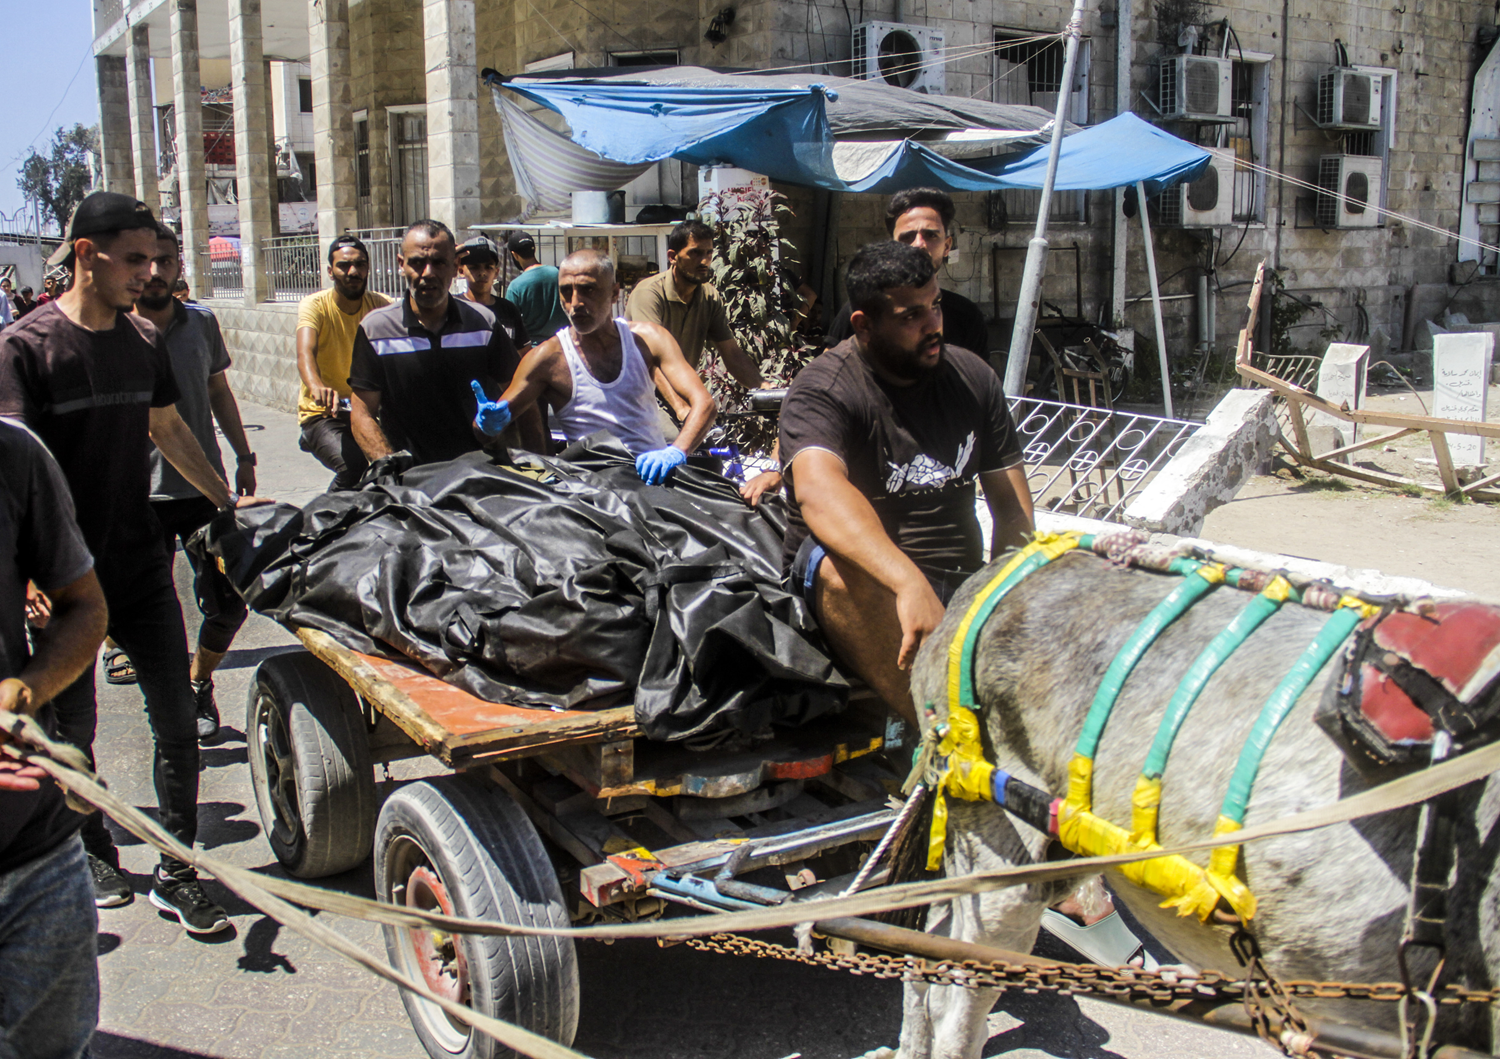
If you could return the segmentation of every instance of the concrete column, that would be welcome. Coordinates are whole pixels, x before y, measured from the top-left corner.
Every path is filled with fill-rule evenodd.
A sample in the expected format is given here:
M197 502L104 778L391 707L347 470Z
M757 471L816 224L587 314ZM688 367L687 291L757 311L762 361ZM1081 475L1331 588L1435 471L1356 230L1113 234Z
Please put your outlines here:
M261 0L228 0L228 10L237 176L238 207L245 300L249 307L266 300L269 294L262 241L273 234L273 222L266 190L268 182L274 180L274 172L268 173L270 131L266 124L267 96L266 66L263 51Z
M172 52L178 192L183 254L186 276L194 298L202 299L213 296L209 250L209 230L199 61L197 0L171 0L169 11Z
M460 241L468 237L470 226L480 221L480 172L478 123L475 0L423 0L430 211L433 218L448 224Z
M126 59L122 56L102 55L96 58L96 74L100 109L101 155L103 175L103 189L117 193L135 195L135 187L130 136L130 98Z
M272 237L280 236L279 185L278 153L276 129L277 125L273 85L273 67L271 59L264 62L264 73L266 88L264 95L265 103L265 125L267 130L268 158L268 178L265 187L271 227L269 233Z
M352 95L350 80L350 41L347 0L309 0L309 22L318 213L319 245L324 248L343 231L357 226Z
M160 199L158 179L159 155L157 147L151 71L149 29L146 24L138 24L130 30L129 53L127 67L135 193L156 214L160 214Z

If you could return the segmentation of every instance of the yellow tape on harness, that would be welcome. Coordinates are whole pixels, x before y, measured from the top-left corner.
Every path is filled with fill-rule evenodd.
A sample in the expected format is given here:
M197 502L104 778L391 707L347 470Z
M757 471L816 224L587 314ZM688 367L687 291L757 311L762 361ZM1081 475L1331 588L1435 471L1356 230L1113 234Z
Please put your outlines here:
M1132 796L1135 829L1132 833L1092 813L1091 804L1093 760L1076 755L1069 764L1068 794L1059 810L1059 838L1066 849L1084 856L1101 856L1163 848L1154 840L1156 813L1160 805L1161 781L1141 778ZM1247 922L1254 914L1256 901L1246 885L1234 875L1236 859L1221 857L1212 858L1208 869L1176 855L1131 863L1118 869L1130 880L1165 897L1160 907L1175 908L1180 916L1194 915L1205 922L1221 897ZM1149 832L1140 826L1149 819ZM1223 819L1215 833L1223 833Z
M938 780L933 787L933 813L927 862L929 870L940 869L945 846L948 811L945 795L949 794L968 801L991 801L994 766L985 759L978 716L964 706L950 705L946 730L937 744L938 759L944 760Z
M927 864L929 870L940 869L945 846L948 814L946 795L972 801L993 801L993 765L985 759L978 716L962 700L963 649L972 625L986 603L1021 565L1040 552L1048 562L1079 546L1080 534L1036 532L1031 541L1011 558L972 600L949 645L947 694L948 714L945 725L936 725L928 731L923 752L928 764L923 777L934 801Z

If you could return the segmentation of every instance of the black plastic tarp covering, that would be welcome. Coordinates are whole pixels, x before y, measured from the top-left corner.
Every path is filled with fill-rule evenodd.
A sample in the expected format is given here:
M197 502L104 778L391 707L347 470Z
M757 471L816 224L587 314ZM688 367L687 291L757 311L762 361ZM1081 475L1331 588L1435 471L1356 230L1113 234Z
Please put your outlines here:
M681 740L731 728L752 734L773 723L798 724L843 707L848 687L830 663L803 602L785 591L779 574L782 530L774 504L749 509L724 477L689 466L677 468L668 486L644 486L626 452L614 439L599 435L552 458L534 457L552 474L540 481L499 465L482 453L403 470L395 463L357 491L323 495L300 509L281 503L221 514L192 545L218 559L252 608L286 625L322 629L354 650L408 657L451 684L491 701L569 708L604 707L633 697L638 722L649 739Z

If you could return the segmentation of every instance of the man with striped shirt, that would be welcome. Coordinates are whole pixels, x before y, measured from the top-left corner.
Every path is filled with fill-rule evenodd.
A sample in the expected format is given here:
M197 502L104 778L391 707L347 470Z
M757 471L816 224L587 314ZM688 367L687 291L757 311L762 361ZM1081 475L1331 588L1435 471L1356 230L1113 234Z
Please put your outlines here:
M408 227L398 259L409 289L405 298L365 315L355 338L349 381L351 392L351 424L355 439L371 463L401 448L409 450L417 463L445 461L481 448L485 438L473 424L478 408L472 384L477 381L493 401L508 387L520 359L508 335L486 306L448 294L458 270L453 232L439 221L421 220ZM536 452L548 452L541 416L534 408L519 416L505 440Z

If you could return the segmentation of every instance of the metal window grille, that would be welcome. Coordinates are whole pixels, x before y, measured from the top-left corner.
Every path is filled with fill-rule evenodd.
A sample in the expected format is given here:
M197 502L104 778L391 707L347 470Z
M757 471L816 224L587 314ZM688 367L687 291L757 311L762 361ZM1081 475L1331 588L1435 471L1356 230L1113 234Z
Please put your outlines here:
M1006 42L1014 38L997 34L994 61L993 100L998 103L1029 105L1055 112L1061 91L1065 60L1065 48L1061 40ZM1035 218L1040 204L1040 191L1007 189L994 193L999 202L992 206L992 215L1019 221ZM1077 191L1054 192L1050 215L1052 220L1081 222L1086 220L1086 193ZM1078 116L1086 105L1087 89L1082 73L1074 73L1080 82L1074 86L1071 112Z
M395 112L390 115L392 120L394 156L393 164L395 209L396 217L403 225L427 217L429 212L427 131L425 112Z
M355 144L356 221L359 228L369 228L372 224L372 201L370 171L369 123L367 118L354 122Z

